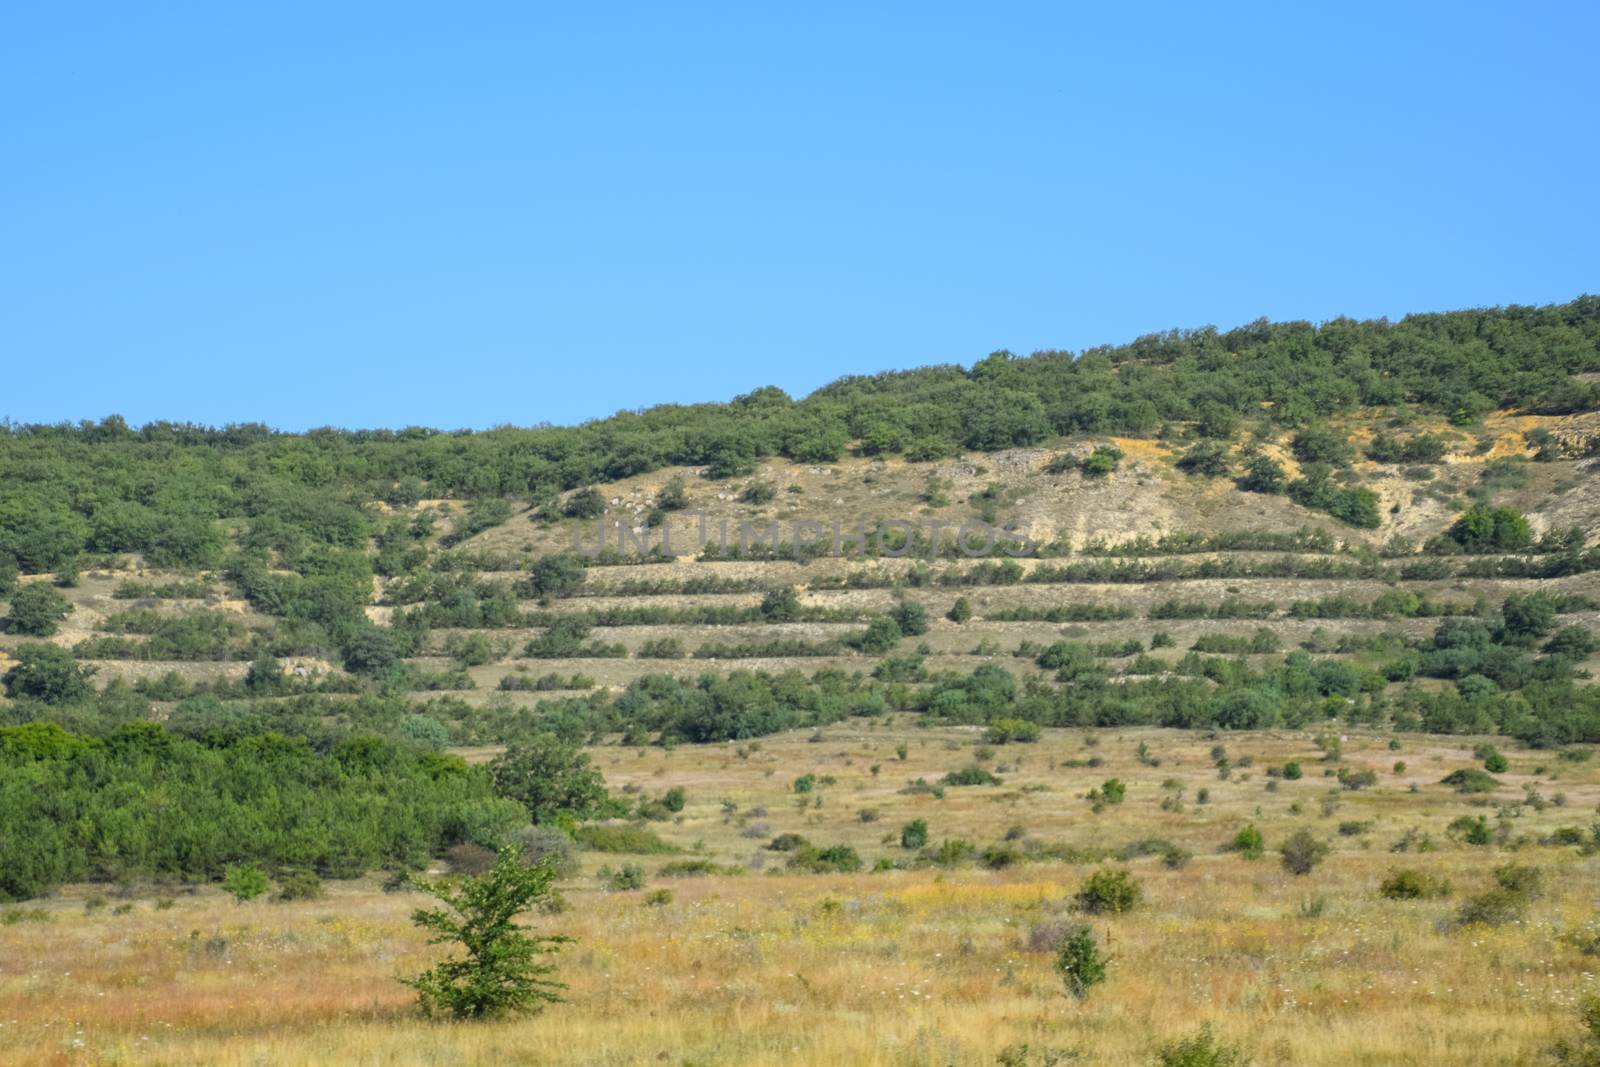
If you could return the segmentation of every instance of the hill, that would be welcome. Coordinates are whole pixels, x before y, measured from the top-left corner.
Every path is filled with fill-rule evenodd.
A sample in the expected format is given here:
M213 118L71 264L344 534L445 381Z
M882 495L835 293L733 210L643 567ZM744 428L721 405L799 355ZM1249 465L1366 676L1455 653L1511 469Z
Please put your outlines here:
M7 426L0 436L0 813L0 900L40 902L0 912L0 959L49 949L50 994L0 973L0 1017L45 1049L60 1018L78 1019L96 1056L128 1062L418 1062L580 1056L587 1062L1144 1063L1152 1032L1178 1039L1200 1015L1276 1062L1516 1062L1547 1044L1590 965L1600 711L1600 298L1564 305L1164 334L1077 355L1053 352L839 381L799 401L765 389L728 403L651 409L569 428L276 432L257 426ZM570 964L573 1004L540 1021L442 1031L414 1019L386 961L427 959L392 871L472 872L505 845L560 857L582 947ZM1108 997L1064 1008L1053 964L1063 932L1085 920L1114 947ZM1144 911L1091 918L1072 894L1103 865L1128 866L1145 891ZM288 902L245 923L216 886L249 863L278 879ZM1462 903L1494 896L1489 857L1510 870L1506 922L1480 922ZM1401 906L1378 891L1399 864L1429 892ZM518 786L501 770L507 749L545 760ZM1291 862L1300 833L1310 844L1311 880ZM605 775L598 799L575 784L591 766ZM1247 829L1284 861L1254 862Z

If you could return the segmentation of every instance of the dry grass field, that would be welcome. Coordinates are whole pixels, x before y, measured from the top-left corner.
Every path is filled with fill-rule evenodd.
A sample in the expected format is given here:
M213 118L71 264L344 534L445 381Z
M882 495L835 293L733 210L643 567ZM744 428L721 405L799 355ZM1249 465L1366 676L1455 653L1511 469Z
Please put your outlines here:
M1341 760L1328 763L1310 731L1239 733L1216 738L1157 729L1047 731L1038 743L986 746L975 730L923 728L904 716L745 743L661 750L604 746L591 751L613 790L687 791L685 810L654 828L679 854L635 856L586 852L564 887L568 910L536 921L577 939L560 958L567 1001L529 1019L466 1025L424 1021L397 979L436 957L407 919L422 898L365 880L332 884L321 901L237 904L214 887L187 892L71 890L46 902L8 907L0 933L0 1064L761 1064L814 1065L1147 1064L1158 1045L1208 1024L1263 1065L1533 1064L1556 1037L1572 1032L1576 1000L1600 989L1600 961L1571 942L1596 920L1600 857L1539 843L1563 827L1589 828L1600 802L1600 763L1514 750L1497 795L1466 799L1438 780L1473 761L1475 739L1379 734L1343 732ZM782 832L855 847L867 864L901 857L899 827L920 817L934 842L964 838L980 850L1011 839L1014 863L829 875L791 873L768 843ZM1080 1002L1065 995L1048 950L1052 932L1075 918L1073 894L1102 857L1136 876L1145 898L1131 913L1086 918L1110 955L1109 979ZM1492 867L1512 862L1542 869L1547 887L1519 923L1457 927L1461 902L1493 886ZM1447 878L1453 890L1443 900L1383 900L1377 885L1399 866ZM1329 857L1308 876L1287 873L1275 847L1302 827L1332 845ZM944 799L902 790L978 760L1003 783L946 789ZM1465 844L1446 828L1462 814L1487 814L1498 839L1488 847ZM644 890L608 891L596 871L632 862L645 868ZM1083 794L1113 776L1127 785L1126 800L1095 815ZM1260 828L1267 852L1253 861L1223 848L1247 824ZM738 872L670 878L662 865L701 859ZM1376 787L1343 790L1332 768L1376 771ZM1155 837L1193 855L1175 870L1151 851ZM1305 769L1298 781L1264 773L1293 759ZM1391 851L1409 832L1433 851ZM1217 743L1232 766L1225 780L1214 763ZM809 795L794 792L802 774L819 783Z

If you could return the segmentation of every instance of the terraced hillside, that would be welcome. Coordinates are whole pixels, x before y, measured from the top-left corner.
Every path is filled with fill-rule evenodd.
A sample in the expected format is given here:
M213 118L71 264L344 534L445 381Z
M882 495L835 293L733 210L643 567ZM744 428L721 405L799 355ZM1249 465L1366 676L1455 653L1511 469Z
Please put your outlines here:
M164 714L189 715L198 700L324 695L331 715L375 674L460 742L502 742L565 697L599 709L644 677L799 671L869 707L921 710L926 699L912 682L999 666L1055 701L1044 722L1166 721L1118 697L1120 692L1233 688L1228 672L1269 673L1292 652L1353 669L1338 693L1374 722L1403 708L1432 709L1462 675L1416 668L1441 621L1473 619L1492 631L1505 599L1538 596L1554 613L1514 646L1525 667L1551 662L1538 648L1563 627L1594 628L1600 599L1593 547L1600 501L1594 463L1533 441L1587 442L1600 422L1590 415L1493 417L1472 433L1413 423L1399 439L1440 442L1431 463L1380 463L1368 458L1382 419L1337 427L1353 458L1340 473L1340 490L1371 489L1379 518L1375 529L1349 525L1282 494L1241 489L1248 456L1276 457L1288 482L1303 478L1292 433L1225 446L1220 473L1183 469L1194 444L1117 437L924 461L852 458L821 466L772 458L744 477L710 480L697 468L668 468L608 483L581 518L567 514L586 488L538 506L511 505L499 521L476 530L473 503L453 499L370 505L382 518L367 557L404 559L404 572L349 578L383 660L381 672L338 649L299 605L284 605L283 584L318 580L273 567L163 570L126 556L104 558L65 581L23 576L19 586L56 586L70 611L48 637L0 636L8 663L37 641L67 649L99 686L124 682ZM1450 534L1464 514L1492 506L1526 516L1526 531L1514 544L1464 544ZM1044 650L1062 643L1089 656L1084 683L1057 687ZM1593 664L1582 642L1564 655L1562 679ZM1269 719L1318 717L1325 710L1291 700ZM1120 456L1104 474L1083 470L1087 457L1111 449ZM900 615L903 624L862 643L872 623ZM1491 703L1471 725L1505 724Z

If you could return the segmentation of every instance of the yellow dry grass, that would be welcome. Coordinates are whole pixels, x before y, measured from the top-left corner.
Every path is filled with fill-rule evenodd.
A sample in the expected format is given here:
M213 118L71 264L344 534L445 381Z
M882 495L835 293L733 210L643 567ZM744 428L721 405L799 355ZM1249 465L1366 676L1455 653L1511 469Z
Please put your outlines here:
M0 924L0 1064L754 1064L905 1067L1015 1063L1149 1064L1154 1045L1208 1022L1262 1065L1531 1064L1555 1037L1570 1032L1575 999L1597 989L1595 960L1568 946L1563 935L1593 920L1599 859L1533 843L1559 825L1588 825L1600 798L1600 766L1516 751L1497 802L1520 800L1527 784L1564 805L1525 806L1509 822L1513 845L1478 849L1450 841L1444 826L1460 813L1488 812L1436 783L1449 769L1470 764L1472 740L1411 737L1394 753L1380 736L1346 735L1344 765L1379 771L1378 788L1339 794L1331 814L1320 807L1333 786L1306 731L1223 736L1230 760L1254 759L1222 780L1212 763L1210 738L1157 730L1053 731L1039 744L998 747L989 759L1004 785L949 789L945 800L899 792L908 778L934 778L975 758L974 731L918 729L904 721L891 728L849 724L746 746L594 751L612 786L654 794L682 784L691 801L678 821L653 825L674 844L720 863L765 864L742 875L669 880L653 873L667 857L585 856L565 913L537 921L578 939L561 960L568 1001L532 1018L466 1026L423 1021L396 979L435 958L406 918L420 898L383 892L371 881L335 884L320 902L236 905L212 888L181 895L166 909L143 895L123 914L83 908L83 887L45 904L48 920ZM1043 861L992 873L977 867L828 876L781 873L783 856L761 848L770 835L793 830L820 844L850 842L868 859L903 855L895 839L903 821L927 818L934 841L959 836L987 845L1018 825L1034 840L1110 849L1158 835L1196 853L1183 870L1147 858L1129 861L1147 897L1135 913L1091 920L1112 954L1110 979L1081 1003L1064 997L1048 953L1029 949L1033 926L1070 917L1070 897L1093 865ZM1490 885L1489 867L1510 860L1545 867L1552 887L1522 926L1453 930L1447 921L1463 898ZM1219 848L1244 823L1259 825L1270 847L1301 826L1333 842L1334 854L1309 878L1286 874L1272 853L1253 863ZM1449 901L1382 901L1375 889L1387 869L1404 864L1447 877L1456 888ZM601 892L596 867L632 859L651 869L650 885L676 891L670 905L648 906L641 892ZM1129 784L1126 803L1094 816L1081 793L1112 775ZM1395 856L1388 847L1412 826L1433 835L1439 851ZM1268 792L1263 768L1293 758L1307 773ZM808 800L791 791L801 773L833 778ZM1162 811L1160 799L1182 787L1183 810ZM1368 823L1361 834L1339 835L1344 821ZM1141 740L1160 767L1138 761Z

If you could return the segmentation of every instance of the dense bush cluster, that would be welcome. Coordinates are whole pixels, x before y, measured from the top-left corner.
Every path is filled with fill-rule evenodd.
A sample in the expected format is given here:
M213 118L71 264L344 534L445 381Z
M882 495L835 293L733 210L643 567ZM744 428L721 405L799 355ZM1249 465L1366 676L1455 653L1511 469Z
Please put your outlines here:
M216 880L232 865L250 861L274 868L306 868L325 876L350 877L384 865L417 866L452 844L465 841L497 846L528 820L519 804L495 797L489 776L458 759L370 738L353 738L326 751L275 734L256 734L213 743L190 740L151 723L127 725L102 738L90 738L44 724L0 728L0 809L6 812L7 833L0 837L0 900L36 897L67 881L150 879Z

